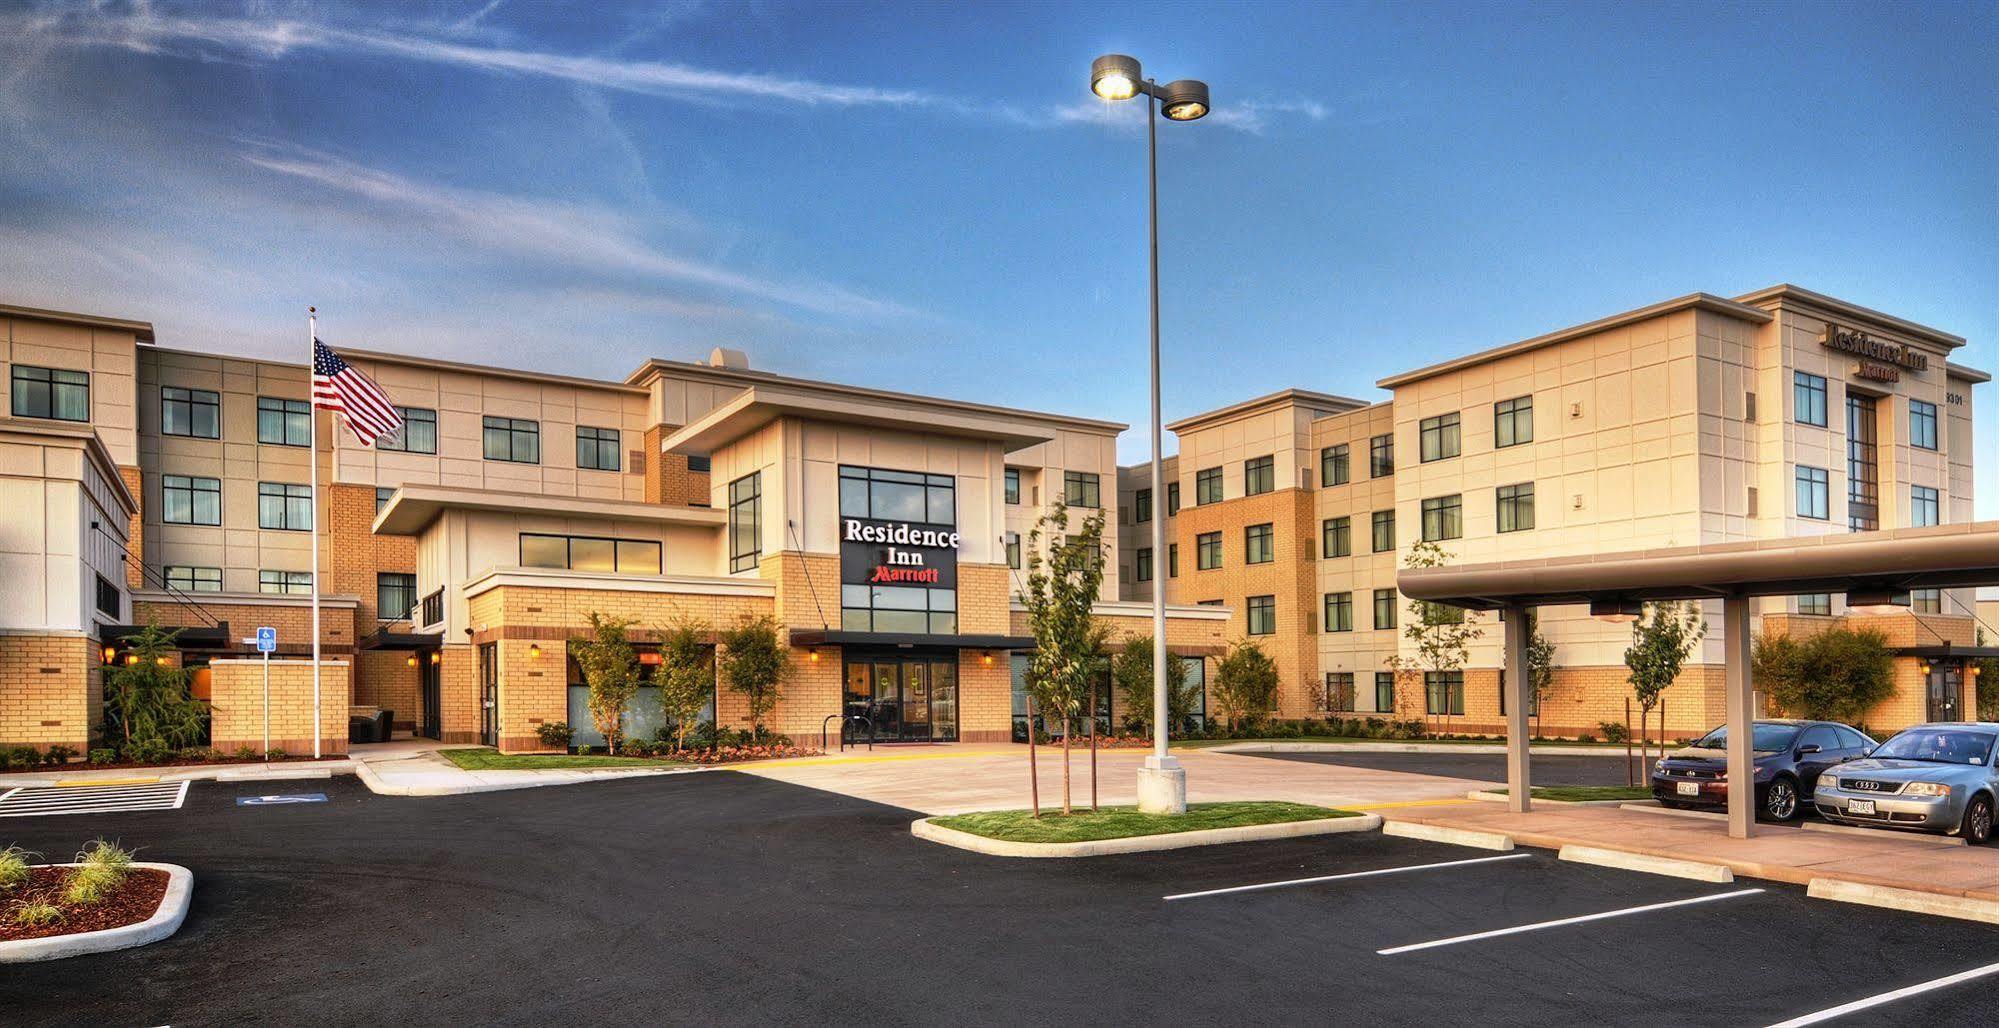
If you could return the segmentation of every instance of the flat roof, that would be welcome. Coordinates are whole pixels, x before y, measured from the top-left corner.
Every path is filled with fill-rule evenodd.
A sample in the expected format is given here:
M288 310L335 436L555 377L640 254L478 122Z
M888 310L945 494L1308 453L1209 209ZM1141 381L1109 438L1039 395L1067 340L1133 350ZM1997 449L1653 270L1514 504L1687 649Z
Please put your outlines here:
M1369 402L1349 397L1297 388L1289 388L1219 408L1181 418L1164 426L1168 430L1176 433L1262 412L1284 406L1299 406L1335 414L1369 406Z
M1981 370L1958 364L1947 362L1945 366L1947 377L1955 378L1976 383L1985 383L1992 381L1992 375Z
M662 443L662 451L708 455L783 416L1000 442L1008 452L1056 439L1056 429L1046 421L998 409L894 394L865 397L763 382L749 387L735 398L669 435Z
M1951 349L1965 345L1966 341L1963 337L1794 285L1786 283L1768 287L1736 298L1737 302L1754 305L1776 302L1797 301L1846 319L1870 321L1889 329Z
M16 317L50 321L84 326L114 329L133 332L139 340L150 342L154 339L154 329L151 322L6 304L0 304L0 317Z
M708 508L663 505L634 501L552 496L544 494L421 485L401 485L374 519L371 531L376 534L413 535L425 529L448 509L458 509L528 514L555 515L684 524L702 527L718 527L725 523L725 512Z

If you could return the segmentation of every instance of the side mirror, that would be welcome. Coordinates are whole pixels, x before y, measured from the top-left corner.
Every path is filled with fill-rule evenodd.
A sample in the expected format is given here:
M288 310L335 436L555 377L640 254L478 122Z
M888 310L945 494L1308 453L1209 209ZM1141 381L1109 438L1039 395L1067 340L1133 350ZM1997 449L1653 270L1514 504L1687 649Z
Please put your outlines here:
M1806 744L1797 748L1796 753L1797 756L1803 756L1820 753L1822 748L1816 744Z

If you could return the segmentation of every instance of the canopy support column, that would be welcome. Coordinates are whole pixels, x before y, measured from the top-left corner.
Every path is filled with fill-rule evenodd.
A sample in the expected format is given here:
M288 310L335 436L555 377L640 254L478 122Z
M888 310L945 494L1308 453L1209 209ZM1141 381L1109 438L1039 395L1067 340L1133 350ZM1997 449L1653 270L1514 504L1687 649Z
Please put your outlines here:
M1533 689L1527 663L1528 617L1532 608L1513 604L1504 610L1504 686L1506 705L1508 807L1512 812L1525 813L1531 809L1529 704Z
M1748 838L1754 834L1756 805L1753 760L1753 684L1751 678L1751 648L1749 599L1735 594L1723 600L1722 638L1725 660L1727 743L1727 798L1728 832L1732 838Z

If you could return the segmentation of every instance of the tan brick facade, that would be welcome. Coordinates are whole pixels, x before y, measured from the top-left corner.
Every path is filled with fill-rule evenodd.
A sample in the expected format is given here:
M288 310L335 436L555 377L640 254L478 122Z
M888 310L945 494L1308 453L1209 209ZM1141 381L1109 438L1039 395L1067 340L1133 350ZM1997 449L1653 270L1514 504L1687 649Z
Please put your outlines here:
M654 425L644 434L645 470L644 498L646 502L678 506L707 506L710 501L710 477L708 472L691 470L686 455L662 452L661 442L680 426L668 425Z
M140 503L140 509L134 511L129 519L127 542L126 580L129 587L135 589L147 588L149 584L145 580L143 538L144 513L143 508L143 473L141 468L134 466L120 466L117 471L134 499Z
M32 635L0 634L0 747L65 745L80 754L87 749L93 721L101 709L101 665L96 641L79 635Z
M247 746L262 753L265 735L265 666L262 660L230 658L211 661L211 746L229 753ZM313 669L311 660L270 660L269 665L269 728L271 748L283 750L291 757L313 753ZM346 754L350 687L348 662L327 660L320 666L320 745L322 755Z
M1229 638L1245 638L1261 646L1277 664L1280 680L1279 717L1292 718L1310 716L1311 679L1318 674L1317 636L1322 600L1317 591L1315 561L1318 537L1314 495L1308 490L1281 487L1273 492L1196 506L1182 506L1174 526L1174 541L1179 545L1180 572L1173 594L1182 602L1220 601L1234 612L1225 629ZM1261 524L1273 525L1274 559L1267 563L1245 564L1246 529ZM1248 598L1267 595L1275 597L1275 634L1250 636ZM1198 538L1207 533L1220 533L1223 557L1220 569L1199 570Z

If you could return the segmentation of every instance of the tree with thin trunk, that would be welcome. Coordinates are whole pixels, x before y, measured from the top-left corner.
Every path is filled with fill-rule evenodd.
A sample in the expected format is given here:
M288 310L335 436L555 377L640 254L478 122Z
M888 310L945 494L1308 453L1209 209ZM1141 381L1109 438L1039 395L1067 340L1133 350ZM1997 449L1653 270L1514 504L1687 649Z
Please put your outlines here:
M1469 645L1484 635L1475 614L1461 608L1423 600L1410 600L1403 635L1414 646L1411 654L1396 653L1386 661L1399 674L1409 674L1424 681L1425 720L1432 715L1431 707L1442 707L1436 713L1441 724L1448 728L1451 713L1448 685L1442 685L1441 703L1431 703L1430 680L1434 675L1441 684L1443 674L1461 670L1469 660ZM1433 568L1448 565L1453 555L1435 542L1424 540L1413 545L1403 563L1406 568Z
M712 693L715 679L714 647L707 642L711 630L706 622L683 615L678 615L661 633L661 662L657 678L662 711L668 723L674 726L677 750L686 750L688 730Z
M1646 604L1632 627L1632 643L1624 654L1634 695L1641 707L1639 741L1641 768L1649 757L1648 743L1651 711L1659 704L1663 690L1673 683L1705 634L1707 626L1697 604L1675 601Z
M1274 660L1255 642L1247 639L1237 639L1219 663L1211 692L1228 728L1233 731L1240 725L1255 725L1277 708L1279 676Z
M1123 704L1124 716L1129 730L1150 735L1154 703L1153 636L1145 635L1129 638L1112 661L1112 677ZM1198 685L1189 681L1187 666L1182 660L1169 656L1167 666L1168 704L1168 733L1182 731L1193 710Z
M769 615L744 615L734 627L722 633L720 662L722 675L731 689L745 697L753 727L753 737L760 742L764 733L764 720L781 699L781 687L791 670L790 653L779 638L775 620Z
M1526 663L1529 689L1533 699L1532 711L1538 728L1541 708L1553 687L1555 664L1555 645L1539 630L1538 611L1528 608L1524 613L1527 638L1526 651Z
M625 709L636 694L639 684L639 665L636 651L627 634L634 620L606 616L592 610L586 615L592 632L590 638L570 640L569 646L588 688L587 704L594 726L605 737L610 754L617 755L623 732Z
M1108 627L1094 617L1093 607L1100 594L1104 572L1103 515L1101 509L1086 516L1073 536L1067 504L1059 500L1037 522L1030 535L1029 573L1018 597L1025 608L1036 647L1026 669L1026 684L1038 709L1063 725L1063 814L1071 814L1070 725L1082 712L1084 703L1104 669L1104 654L1108 645Z

